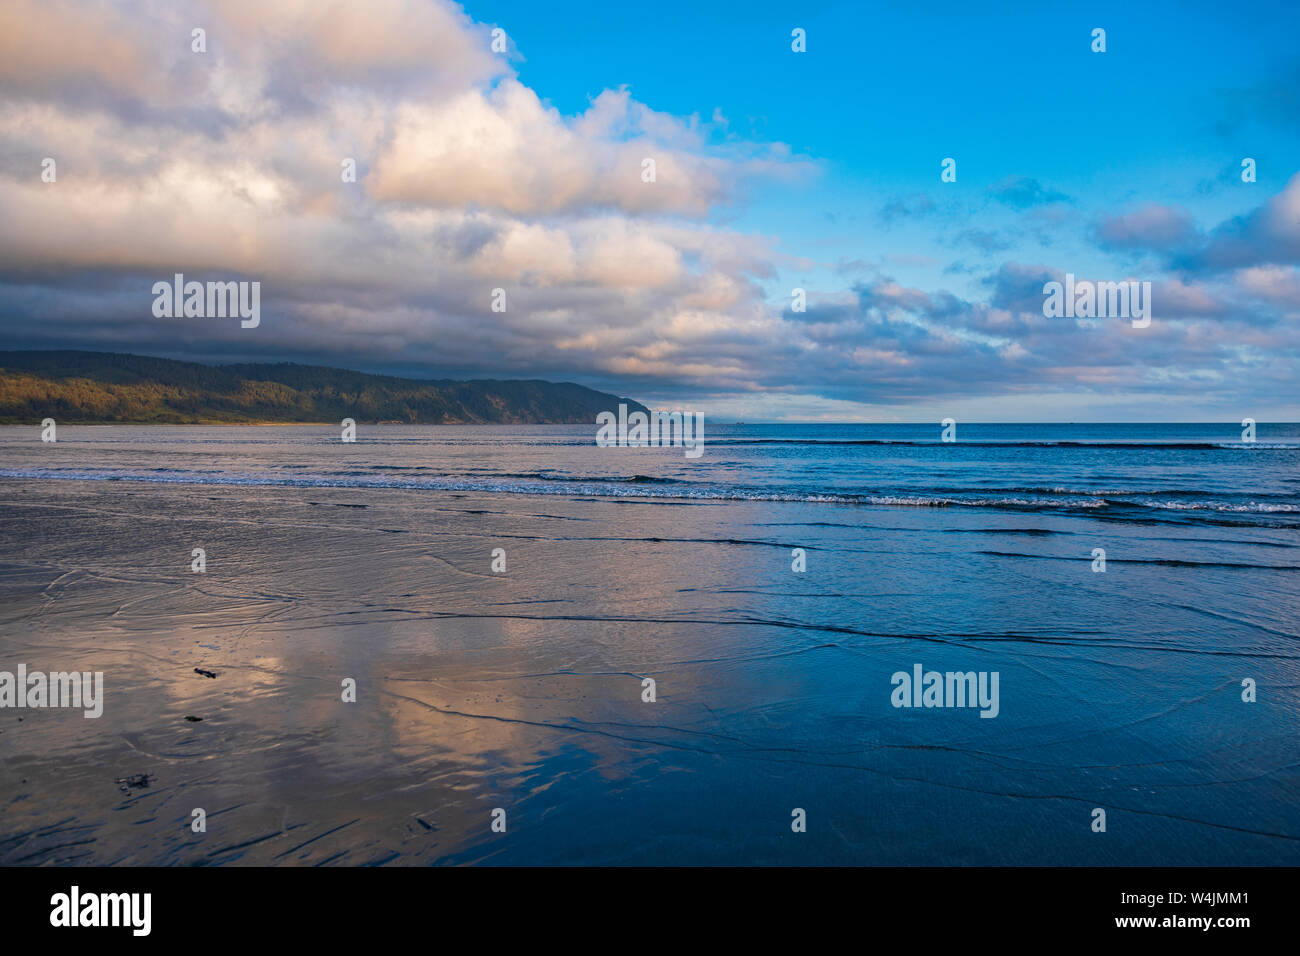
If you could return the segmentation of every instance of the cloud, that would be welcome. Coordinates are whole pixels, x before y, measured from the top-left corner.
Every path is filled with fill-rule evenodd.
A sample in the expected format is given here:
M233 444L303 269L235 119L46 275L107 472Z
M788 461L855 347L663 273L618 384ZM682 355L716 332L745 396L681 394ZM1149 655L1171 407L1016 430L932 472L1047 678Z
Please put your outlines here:
M394 130L375 161L373 175L365 181L370 195L379 202L398 202L453 208L469 205L521 215L538 215L612 208L632 214L669 213L699 218L730 198L733 181L754 173L775 172L779 162L759 157L738 160L681 149L693 139L681 123L635 105L626 90L602 92L586 113L569 123L556 110L545 106L535 92L514 80L505 80L490 91L471 90L442 103L410 105L394 117ZM646 182L642 174L645 160L655 162L654 182Z
M953 236L953 244L966 243L983 252L989 254L1006 251L1015 244L1010 238L994 230L973 228L960 231Z
M913 220L927 217L935 211L936 205L932 199L924 194L919 193L896 198L885 205L878 211L878 217L881 222L887 225L903 220Z
M990 304L995 308L1016 312L1041 312L1044 299L1044 285L1050 281L1060 281L1061 275L1057 270L1041 265L1029 265L1007 261L996 272L984 277L981 284L990 289Z
M1300 264L1300 173L1296 173L1279 193L1269 198L1258 208L1246 215L1232 218L1212 230L1200 246L1175 258L1172 264L1175 268L1193 272L1210 272L1256 266L1279 264Z
M1047 189L1036 179L1022 176L1009 176L989 188L989 194L995 201L1016 209L1022 209L1054 203L1069 202L1071 197L1061 192Z
M1235 274L1234 279L1237 288L1247 295L1265 300L1286 308L1289 314L1294 316L1300 313L1300 270L1272 265L1245 268Z
M769 322L758 281L775 273L773 243L709 224L718 207L740 201L747 182L808 176L815 166L778 143L752 143L725 134L725 119L670 116L640 104L626 88L603 91L577 116L563 116L518 79L508 57L491 54L489 29L441 0L378 0L363 7L276 0L217 0L184 14L165 3L107 3L98 7L18 0L4 9L0 190L0 297L11 344L126 348L187 354L306 358L348 364L431 366L481 372L677 375L742 374L719 350L707 363L688 359L698 339L743 340ZM255 342L227 323L158 321L150 313L152 283L178 272L192 277L261 280L264 318ZM208 53L191 52L192 25L205 28ZM41 182L41 159L57 160L57 182ZM489 309L494 288L507 291L507 312ZM356 161L357 182L342 181L343 160ZM641 178L646 156L657 163L654 183Z
M1213 124L1214 133L1225 139L1240 140L1243 130L1254 124L1274 125L1288 131L1294 130L1295 116L1300 115L1300 65L1293 62L1282 67L1277 74L1241 88L1219 90L1211 103L1205 104L1204 111L1208 114L1217 116Z
M1187 213L1161 204L1149 203L1134 211L1123 215L1102 218L1095 226L1095 240L1105 248L1119 250L1143 250L1167 252L1183 248L1195 241L1198 235L1194 222Z
M1127 214L1102 218L1095 226L1094 239L1103 249L1154 253L1162 258L1167 268L1188 275L1207 275L1259 266L1300 264L1300 173L1294 174L1281 191L1247 214L1231 218L1207 231L1201 230L1186 211L1153 202Z
M838 410L972 397L1123 388L1152 395L1189 376L1203 395L1245 393L1262 355L1294 368L1297 181L1253 213L1204 233L1171 207L1151 206L1098 222L1094 237L1109 250L1154 252L1188 267L1156 278L1156 321L1142 335L1120 322L1050 321L1042 316L1042 284L1072 269L1012 261L960 268L957 288L918 288L912 274L942 267L932 254L952 240L1000 255L1019 234L920 193L894 198L877 212L884 225L943 214L947 237L930 249L892 248L815 263L782 248L781 238L721 225L755 187L800 181L818 168L780 143L744 141L716 110L706 119L658 112L623 87L601 91L577 115L563 114L514 72L521 53L491 54L489 29L444 0L373 0L363 6L288 0L215 0L190 10L156 0L79 4L9 0L0 17L0 316L9 346L103 348L205 359L297 360L410 373L574 378L638 397L791 395L804 406ZM262 282L262 324L254 332L220 320L163 320L151 316L152 284L178 272L192 279L250 279ZM1078 214L1063 194L1016 176L975 201L1024 211L1015 228L1064 231ZM810 288L807 313L789 312L791 284ZM208 53L190 52L190 29L206 28ZM58 160L57 183L39 179L46 155ZM357 182L342 181L343 160L356 160ZM655 182L641 179L645 158L655 159ZM506 312L490 308L497 288L506 293Z

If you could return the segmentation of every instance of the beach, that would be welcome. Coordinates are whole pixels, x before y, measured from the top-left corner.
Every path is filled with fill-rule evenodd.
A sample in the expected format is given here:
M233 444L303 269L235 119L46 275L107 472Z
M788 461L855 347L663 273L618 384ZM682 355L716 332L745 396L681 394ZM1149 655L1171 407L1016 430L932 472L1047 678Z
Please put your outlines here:
M0 667L103 672L103 716L66 708L0 709L0 864L220 865L440 864L1253 865L1299 863L1300 599L1300 428L1264 425L1250 448L1230 426L959 426L957 443L941 443L938 426L711 426L698 461L673 448L594 448L592 426L361 426L352 445L331 428L66 427L48 444L34 427L0 427ZM999 675L996 716L971 706L896 706L894 675L931 672Z

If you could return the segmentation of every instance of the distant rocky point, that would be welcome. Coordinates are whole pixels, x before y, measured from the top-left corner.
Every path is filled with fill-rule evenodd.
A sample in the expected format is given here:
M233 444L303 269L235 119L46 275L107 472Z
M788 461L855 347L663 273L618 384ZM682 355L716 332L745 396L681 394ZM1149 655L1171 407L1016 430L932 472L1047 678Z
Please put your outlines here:
M630 410L647 411L640 403L571 383L555 383L537 380L416 380L293 363L210 365L127 354L64 350L56 351L0 351L0 424L36 424L48 417L63 423L220 424L336 423L348 417L362 423L459 424L593 424L598 413L626 404Z

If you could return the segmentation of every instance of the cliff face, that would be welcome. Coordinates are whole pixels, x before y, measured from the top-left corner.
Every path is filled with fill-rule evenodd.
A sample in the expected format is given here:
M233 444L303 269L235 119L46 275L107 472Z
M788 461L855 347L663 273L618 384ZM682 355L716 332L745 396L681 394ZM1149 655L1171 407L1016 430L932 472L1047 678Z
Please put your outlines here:
M48 416L61 423L159 423L174 424L336 422L348 416L360 422L395 421L416 424L593 424L600 411L616 411L620 401L633 410L646 410L639 403L574 384L527 380L420 381L330 368L281 363L215 366L134 355L78 351L0 351L0 423L35 423Z

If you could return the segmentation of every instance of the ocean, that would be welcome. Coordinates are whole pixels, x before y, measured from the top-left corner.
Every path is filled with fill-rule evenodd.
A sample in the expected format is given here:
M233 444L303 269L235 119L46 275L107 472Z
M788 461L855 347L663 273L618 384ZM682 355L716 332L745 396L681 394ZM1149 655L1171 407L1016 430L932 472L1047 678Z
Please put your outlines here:
M1300 863L1300 666L1300 425L1262 423L1249 443L1238 424L957 425L955 442L940 442L941 425L714 425L697 459L676 448L596 448L594 426L359 426L351 444L334 427L59 426L57 443L41 443L39 427L0 427L0 670L103 672L103 716L68 708L0 708L0 864L611 864L1240 865Z

